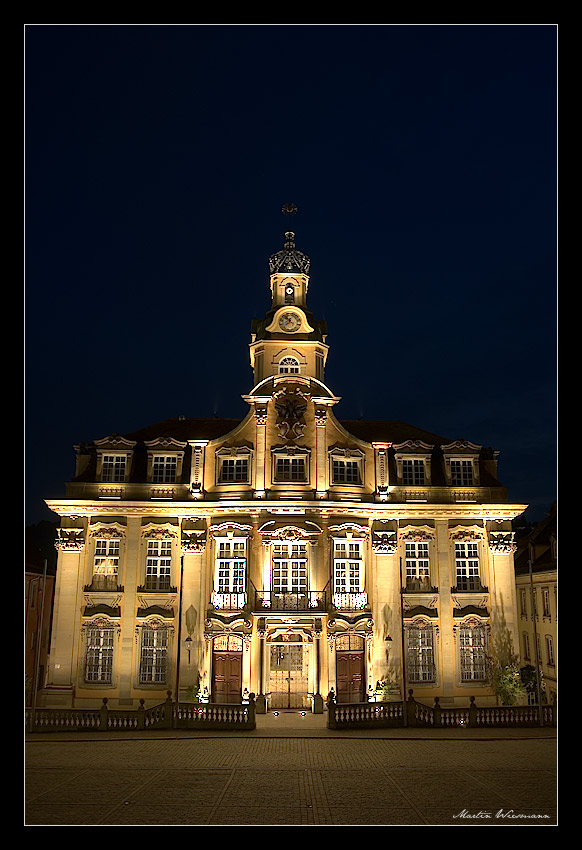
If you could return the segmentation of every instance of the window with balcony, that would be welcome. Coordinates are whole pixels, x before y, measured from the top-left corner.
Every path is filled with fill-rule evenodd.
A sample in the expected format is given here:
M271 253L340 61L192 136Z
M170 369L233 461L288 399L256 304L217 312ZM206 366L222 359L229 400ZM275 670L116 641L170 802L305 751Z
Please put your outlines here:
M171 584L172 542L169 538L161 540L148 540L147 545L145 587L145 591L159 591L164 592L170 590Z
M436 679L436 669L434 659L434 637L433 626L429 623L420 623L416 625L412 625L407 628L407 667L406 671L407 679L410 683L433 683Z
M364 590L364 574L363 544L361 540L339 539L334 541L333 560L333 606L339 609L359 609L365 607L367 603L367 596Z
M487 664L487 634L486 627L481 624L462 625L459 630L460 676L462 682L486 682L488 677Z
M430 591L431 587L430 575L429 542L406 542L405 547L406 587L406 591Z
M177 463L178 459L176 455L154 455L152 465L152 482L161 484L166 483L175 483L177 480Z
M105 454L102 459L101 470L101 482L116 483L124 482L126 477L127 458L126 455L121 455Z
M112 684L114 643L115 639L115 626L103 624L89 626L86 630L86 641L84 678L86 682L91 683Z
M307 558L307 544L300 542L282 542L273 544L272 567L272 591L276 594L306 594L308 585Z
M480 579L478 546L478 542L459 542L455 544L456 591L481 591L482 587Z
M92 585L91 586L93 590L113 590L117 589L118 583L119 559L120 553L120 538L97 538L95 541L95 547L93 571Z
M212 599L212 603L215 609L238 610L245 606L247 563L247 556L246 552L247 542L246 538L230 538L216 539L216 550L214 588Z
M165 684L167 681L168 665L169 631L165 625L144 625L141 630L139 680L140 684Z

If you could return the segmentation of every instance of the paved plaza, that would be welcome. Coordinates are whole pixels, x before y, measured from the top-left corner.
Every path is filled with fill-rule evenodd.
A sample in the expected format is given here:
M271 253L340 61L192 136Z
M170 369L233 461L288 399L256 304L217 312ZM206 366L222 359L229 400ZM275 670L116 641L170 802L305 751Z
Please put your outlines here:
M169 730L149 733L51 733L26 735L26 826L190 826L372 826L376 825L529 826L556 825L556 729L456 729L452 730L400 729L336 731L325 728L325 716L295 713L258 716L256 731L220 733Z

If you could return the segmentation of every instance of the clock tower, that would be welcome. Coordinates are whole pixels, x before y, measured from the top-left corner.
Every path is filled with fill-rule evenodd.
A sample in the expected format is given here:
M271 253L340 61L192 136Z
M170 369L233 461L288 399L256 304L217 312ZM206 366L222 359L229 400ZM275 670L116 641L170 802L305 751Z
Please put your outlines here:
M253 320L251 330L250 357L255 386L267 378L276 376L293 374L324 381L324 370L328 349L325 342L327 333L326 322L315 319L305 304L309 281L310 258L295 247L295 233L287 230L283 248L269 258L271 299L271 307L264 318Z

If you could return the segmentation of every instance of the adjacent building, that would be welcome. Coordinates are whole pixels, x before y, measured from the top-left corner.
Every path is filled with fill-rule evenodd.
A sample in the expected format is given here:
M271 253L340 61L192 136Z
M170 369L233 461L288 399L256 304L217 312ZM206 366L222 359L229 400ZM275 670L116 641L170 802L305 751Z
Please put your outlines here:
M322 709L331 689L340 702L360 702L372 698L397 698L411 687L420 702L439 696L442 705L467 705L471 695L482 705L496 703L487 672L493 635L502 628L517 653L521 623L517 616L512 522L527 506L511 504L497 476L498 451L396 421L346 421L335 414L340 397L326 384L327 328L307 307L311 260L295 246L295 233L286 232L284 246L269 259L271 304L265 316L252 322L249 348L252 379L244 399L249 409L243 420L175 417L127 434L110 434L76 447L76 470L63 498L46 502L60 518L53 635L45 705L97 707L106 696L111 707L163 702L168 690L182 700L196 695L217 703L242 701L249 692L257 694L257 709Z
M557 588L557 506L555 502L544 520L536 524L531 532L520 540L515 558L515 565L521 662L522 666L538 667L545 698L551 705L557 701L557 619L558 611ZM536 700L538 695L531 693L532 700Z

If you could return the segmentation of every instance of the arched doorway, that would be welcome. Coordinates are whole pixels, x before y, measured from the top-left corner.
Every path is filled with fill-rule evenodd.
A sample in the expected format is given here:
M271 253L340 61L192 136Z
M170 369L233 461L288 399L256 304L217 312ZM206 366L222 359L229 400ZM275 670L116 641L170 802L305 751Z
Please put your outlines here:
M336 669L337 703L358 703L364 701L364 674L365 640L359 635L350 633L336 637Z
M242 698L241 688L242 676L242 666L243 642L241 636L231 634L217 636L213 641L212 662L212 703L240 703Z
M269 661L270 665L269 676L270 708L277 709L296 709L309 707L309 646L301 633L286 633L273 638L270 643Z

